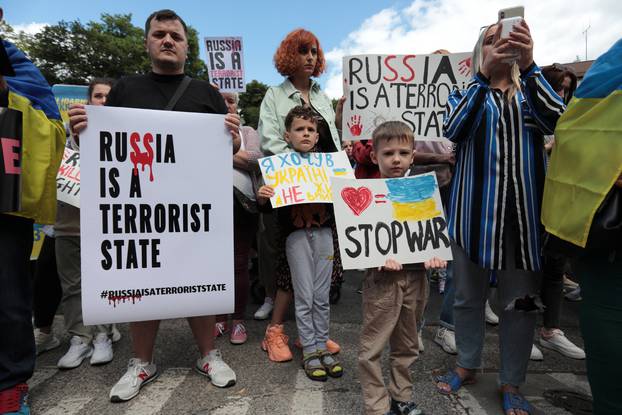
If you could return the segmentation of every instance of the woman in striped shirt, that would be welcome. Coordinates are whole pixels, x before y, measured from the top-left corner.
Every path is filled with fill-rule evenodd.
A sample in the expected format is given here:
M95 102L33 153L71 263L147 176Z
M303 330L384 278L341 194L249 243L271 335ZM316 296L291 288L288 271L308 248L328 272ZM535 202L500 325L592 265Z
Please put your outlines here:
M501 27L498 23L483 30L475 47L473 57L473 78L466 90L453 92L449 97L443 129L445 137L456 143L456 166L451 192L448 220L454 258L455 292L455 330L458 353L457 369L438 379L438 390L443 393L455 392L462 384L473 382L476 368L480 367L484 335L484 309L490 272L495 269L499 281L500 339L501 368L499 378L506 415L522 415L530 413L531 407L517 389L524 381L533 338L537 311L541 306L537 299L539 274L541 267L540 247L541 241L540 208L546 162L543 141L544 134L552 134L557 120L564 108L563 102L542 76L539 68L533 61L533 43L527 24L523 21L514 27L508 38L500 38Z

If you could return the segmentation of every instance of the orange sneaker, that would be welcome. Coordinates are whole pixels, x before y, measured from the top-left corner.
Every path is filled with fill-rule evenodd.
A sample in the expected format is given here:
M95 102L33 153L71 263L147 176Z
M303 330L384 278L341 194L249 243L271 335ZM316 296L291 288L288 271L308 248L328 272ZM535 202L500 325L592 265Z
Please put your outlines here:
M327 351L332 354L337 354L339 353L341 349L339 344L330 339L328 339L326 344L327 348ZM294 343L294 346L299 349L302 349L302 345L300 339L301 338L297 338Z
M270 360L276 362L284 362L292 360L293 356L288 345L288 336L284 334L284 329L282 324L278 324L274 325L268 325L265 335L261 345L262 349L267 352Z

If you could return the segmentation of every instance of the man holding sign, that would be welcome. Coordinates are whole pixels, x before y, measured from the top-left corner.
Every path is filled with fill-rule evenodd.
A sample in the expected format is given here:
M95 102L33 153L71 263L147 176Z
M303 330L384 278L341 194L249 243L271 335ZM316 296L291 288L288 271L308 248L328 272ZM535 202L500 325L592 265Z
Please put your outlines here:
M145 30L145 46L151 60L152 70L149 74L127 77L120 80L111 91L107 101L107 106L181 111L188 112L226 114L226 107L220 94L207 82L191 79L183 74L188 48L186 24L173 10L161 10L151 14L146 21ZM127 372L111 390L110 399L114 402L126 401L136 396L143 385L155 379L159 373L153 360L153 349L160 320L130 323L130 328L133 344L134 358L130 359ZM212 384L219 387L227 387L236 383L236 375L222 359L220 351L214 348L213 328L215 319L212 315L187 318L192 330L201 354L196 366L197 371L211 379ZM87 116L84 106L73 106L69 113L72 131L77 134L87 126ZM233 149L234 153L239 149L240 141L237 131L241 122L237 114L227 114L225 118L225 125L233 137Z

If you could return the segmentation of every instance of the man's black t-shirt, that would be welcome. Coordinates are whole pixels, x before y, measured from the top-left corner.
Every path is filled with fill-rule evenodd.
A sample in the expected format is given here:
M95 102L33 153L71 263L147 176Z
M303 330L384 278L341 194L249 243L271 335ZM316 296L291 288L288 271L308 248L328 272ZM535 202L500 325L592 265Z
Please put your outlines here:
M183 79L185 75L161 75L151 72L147 74L123 77L113 87L108 95L106 105L113 107L124 107L146 109L163 110L170 100ZM193 79L175 106L174 111L223 114L227 114L227 108L220 93L206 81Z

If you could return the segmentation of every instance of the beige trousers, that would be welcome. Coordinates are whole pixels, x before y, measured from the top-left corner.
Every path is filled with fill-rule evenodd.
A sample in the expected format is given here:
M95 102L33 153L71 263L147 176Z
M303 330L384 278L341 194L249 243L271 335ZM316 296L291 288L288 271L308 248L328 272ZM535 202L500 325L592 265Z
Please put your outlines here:
M384 414L390 410L390 398L400 401L412 401L413 386L410 367L418 357L418 347L417 322L421 321L428 297L428 283L424 270L405 270L398 272L381 272L371 269L367 271L363 286L363 322L358 360L358 373L363 395L365 414L369 415ZM390 346L390 373L388 389L383 380L380 355L388 342Z

